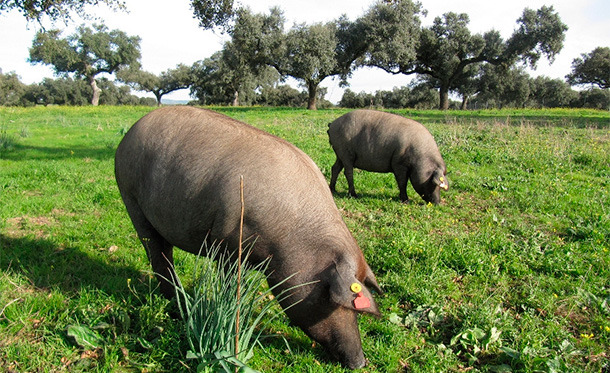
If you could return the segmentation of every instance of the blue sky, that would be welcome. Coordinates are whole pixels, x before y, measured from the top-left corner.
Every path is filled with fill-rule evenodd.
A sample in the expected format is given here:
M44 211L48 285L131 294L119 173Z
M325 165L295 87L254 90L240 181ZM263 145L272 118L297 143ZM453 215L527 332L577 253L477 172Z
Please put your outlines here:
M468 14L470 19L470 30L474 33L497 29L506 40L516 27L516 21L526 7L537 9L544 5L552 5L569 28L562 52L558 55L553 64L541 59L536 70L530 73L535 76L540 75L563 79L571 70L572 60L584 53L588 53L598 46L610 47L610 1L606 0L514 0L510 1L474 0L447 1L443 0L421 0L423 7L429 11L427 17L422 19L423 24L430 24L435 17L449 11ZM102 18L110 29L120 29L131 35L141 36L142 65L145 70L156 73L175 67L179 63L191 64L198 60L202 60L221 48L226 36L199 29L197 20L193 18L189 0L124 0L130 13L114 13L103 7L96 8L91 12ZM0 67L4 73L15 72L28 84L41 81L45 77L53 77L51 68L43 65L32 65L27 62L29 48L39 25L35 23L28 24L18 12L13 11L0 14ZM373 4L374 0L241 0L242 4L250 7L257 12L265 12L274 5L282 8L290 26L294 23L309 23L329 21L345 14L352 19L361 15ZM350 89L357 92L362 91L390 90L394 87L405 85L412 77L391 75L376 69L360 69L355 72L350 80ZM327 98L334 102L340 99L343 91L336 80L327 79L321 85L329 88ZM77 19L72 23L66 25L60 22L55 24L44 23L45 28L65 28L67 34L84 21ZM165 97L176 99L188 99L188 91L183 90ZM296 86L296 82L288 81L292 85Z

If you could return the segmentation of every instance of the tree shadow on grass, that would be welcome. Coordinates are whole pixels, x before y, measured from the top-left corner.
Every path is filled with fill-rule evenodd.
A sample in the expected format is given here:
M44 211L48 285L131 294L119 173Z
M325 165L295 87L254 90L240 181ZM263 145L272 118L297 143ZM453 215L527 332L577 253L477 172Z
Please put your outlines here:
M109 295L123 295L128 292L127 279L139 278L142 274L134 268L118 264L109 264L90 257L78 249L71 247L60 247L51 241L43 238L21 237L12 237L0 233L0 271L10 272L24 276L37 288L55 288L67 294L77 292L83 288L92 288L100 290Z
M114 158L115 150L116 146L113 145L93 147L80 146L70 147L60 147L40 146L24 145L16 144L12 149L4 151L0 153L0 159L16 161L39 160L57 160L75 158L87 158L99 160L105 160Z

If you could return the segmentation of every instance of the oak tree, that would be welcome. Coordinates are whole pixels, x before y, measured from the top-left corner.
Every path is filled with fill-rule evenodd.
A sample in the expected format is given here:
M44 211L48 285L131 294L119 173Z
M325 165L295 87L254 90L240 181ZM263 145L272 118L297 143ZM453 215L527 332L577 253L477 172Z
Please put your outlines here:
M380 62L372 59L370 65L379 67L393 74L416 74L428 76L439 90L440 109L449 109L449 91L458 89L458 83L465 80L468 74L477 69L470 69L470 65L481 63L510 66L520 61L533 67L543 55L551 61L562 48L566 27L552 7L544 6L538 10L525 9L522 15L517 21L518 27L508 40L504 41L498 31L493 30L480 34L472 34L468 28L469 18L467 14L446 13L441 17L436 17L432 26L421 28L414 58L407 54ZM381 52L390 51L395 48L392 43L388 42L377 45Z
M62 38L60 30L39 31L36 35L29 51L30 55L29 62L52 65L56 74L66 76L73 74L77 77L85 79L90 85L93 91L91 102L94 106L98 105L101 91L96 82L96 76L103 73L112 74L120 69L129 68L139 68L140 50L140 38L136 36L129 36L121 30L110 30L104 25L94 25L93 29L83 25L79 27L76 33Z
M337 49L338 40L336 34L336 24L331 22L326 24L318 23L310 25L302 24L294 26L286 35L283 56L271 63L282 76L290 76L301 82L308 92L308 100L307 109L316 110L317 106L318 87L323 80L330 76L339 75L343 72L337 61Z
M158 75L147 71L139 70L124 70L117 72L117 77L122 81L138 91L142 91L149 92L154 94L157 102L157 106L161 106L161 97L167 94L182 89L189 88L192 83L192 68L183 64L179 64L175 68L166 70Z
M566 76L570 84L575 85L595 84L604 90L610 88L610 48L606 47L599 47L587 54L582 54L582 57L574 59L572 63L572 72Z

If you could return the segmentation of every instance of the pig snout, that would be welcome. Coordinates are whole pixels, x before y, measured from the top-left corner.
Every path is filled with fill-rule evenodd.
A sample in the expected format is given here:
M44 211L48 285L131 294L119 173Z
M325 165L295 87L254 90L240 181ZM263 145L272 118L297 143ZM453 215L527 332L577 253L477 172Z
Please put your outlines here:
M362 348L360 335L357 322L357 313L350 310L340 308L335 310L323 320L314 325L301 327L311 338L317 341L325 347L332 355L336 359L344 366L351 369L356 369L364 367L367 363Z
M367 361L365 358L361 345L359 333L356 340L342 342L338 342L341 343L333 350L334 356L341 364L350 369L358 369L363 367L367 365ZM345 339L340 337L340 340Z

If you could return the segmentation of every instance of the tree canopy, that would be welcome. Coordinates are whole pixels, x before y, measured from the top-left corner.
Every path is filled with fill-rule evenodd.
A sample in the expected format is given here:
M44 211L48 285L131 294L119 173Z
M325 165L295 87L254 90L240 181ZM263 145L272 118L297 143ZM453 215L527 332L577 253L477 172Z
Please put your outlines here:
M361 18L357 20L352 28L351 32L356 34L353 39L357 50L364 49L363 57L359 64L377 67L392 73L400 73L402 67L412 63L416 57L416 48L419 41L420 28L421 24L418 15L421 11L421 5L410 0L396 0L392 1L379 1L368 10Z
M123 0L55 0L51 1L47 0L0 0L0 14L7 11L14 10L20 11L27 20L32 21L42 22L43 17L46 16L52 21L62 20L66 21L71 18L70 13L73 12L84 18L91 18L85 8L88 6L96 6L103 4L114 10L125 10L125 4Z
M306 101L308 108L315 109L327 90L319 86L327 77L338 77L342 86L348 86L348 80L355 69L364 66L378 67L392 74L414 74L415 78L410 86L368 94L346 93L343 102L353 106L368 104L387 107L414 106L426 107L436 101L441 109L449 109L449 92L462 96L462 109L466 108L470 99L477 104L508 106L586 105L603 106L610 80L610 48L600 47L573 60L572 73L565 77L571 85L594 84L607 91L577 94L564 82L544 78L531 79L522 67L535 67L542 57L552 61L562 48L567 28L552 7L544 6L537 10L524 9L513 34L505 41L497 30L474 34L469 31L469 15L450 12L435 18L431 26L422 27L419 16L425 12L416 0L378 0L360 17L350 21L345 15L327 23L297 24L285 30L286 21L280 7L271 8L267 14L255 14L232 0L191 0L193 13L204 29L219 28L231 37L220 51L192 66L179 65L158 75L141 70L139 37L129 36L118 30L109 30L104 25L80 26L74 34L64 37L59 30L43 30L37 33L30 50L30 63L50 64L63 80L44 82L36 87L20 84L15 74L4 75L2 84L18 94L5 96L1 100L15 105L21 102L81 102L84 93L92 95L91 104L100 103L101 86L114 90L113 97L128 97L128 88L112 85L104 74L116 74L117 79L138 90L153 92L159 105L163 95L188 86L201 103L243 104L287 102L293 105ZM87 5L104 4L124 9L124 0L84 0L30 1L0 0L0 12L18 8L29 20L47 16L54 20L68 18L71 13L84 13ZM296 79L306 91L302 92L281 85L288 76ZM429 99L432 91L437 90L438 99ZM121 98L116 102L129 102L129 98Z
M157 105L160 106L162 96L177 90L189 88L192 83L192 68L183 64L179 64L175 68L167 70L158 75L138 69L136 70L128 69L117 72L117 77L122 81L128 84L138 91L144 91L153 93L157 101Z
M587 54L582 54L582 57L574 59L572 63L572 72L566 76L570 84L575 85L593 84L598 86L603 89L607 89L610 88L610 48L606 47L599 47Z
M458 88L459 83L463 82L477 69L470 69L469 65L486 62L496 65L511 65L520 60L534 67L542 55L552 60L562 48L566 27L551 7L543 7L536 11L525 9L522 16L517 20L519 27L505 43L498 32L493 30L480 34L472 35L468 28L469 18L467 14L446 13L441 17L436 17L432 26L422 28L419 32L419 39L415 48L416 53L414 57L405 54L403 58L371 59L368 64L379 67L390 73L399 74L418 74L428 76L430 82L439 89L440 109L447 109L449 105L449 92ZM396 49L393 41L378 44L378 55L390 53Z
M194 18L198 19L200 27L204 29L212 29L216 27L228 28L231 20L234 16L236 12L234 9L234 0L192 0L191 6L194 14Z
M193 66L193 80L191 86L191 94L198 98L200 104L230 104L234 106L246 104L252 104L256 102L257 91L263 91L269 87L273 87L279 79L278 73L270 67L265 66L261 69L256 71L242 65L242 70L234 68L239 61L232 54L232 47L225 45L225 49L215 53L210 57L197 62Z
M22 97L25 91L25 85L20 81L18 76L14 73L3 74L0 68L0 106L16 106L22 104Z
M292 77L301 82L308 92L308 108L315 109L320 83L326 78L336 76L345 84L359 60L364 60L367 52L371 49L376 53L368 53L368 60L389 60L396 57L412 56L415 40L411 34L411 24L419 25L415 14L419 11L419 7L409 0L401 0L390 2L379 2L372 6L364 17L353 22L344 17L327 23L305 24L296 24L285 33L283 26L285 21L279 8L272 8L268 15L255 15L246 9L238 10L234 25L229 31L232 37L232 46L240 55L247 56L251 69L266 65L272 66L284 77ZM395 49L389 48L382 50L376 48L382 41L387 43L388 39L393 41Z
M46 15L52 22L60 20L67 21L71 19L71 13L74 13L84 18L91 18L91 15L87 12L86 7L91 6L107 5L111 10L126 10L125 0L26 0L0 0L0 14L8 11L15 10L21 12L28 21L36 21L40 23ZM192 0L191 7L195 18L199 20L200 26L205 29L211 29L217 27L227 28L231 20L235 13L234 8L234 0Z
M55 73L59 75L68 75L73 73L76 77L83 78L91 85L93 92L91 105L98 105L101 91L98 87L95 79L98 74L105 73L111 74L122 68L139 67L140 51L140 38L135 36L129 36L122 31L118 30L109 31L105 25L94 25L93 29L83 25L79 27L75 34L62 38L60 30L39 31L36 35L30 50L30 62L53 65Z
M290 76L302 82L308 91L308 109L316 110L317 91L320 83L327 77L344 73L339 65L336 57L338 40L336 33L336 26L333 22L324 24L320 23L309 25L302 24L294 26L287 34L285 39L284 54L273 65L282 76Z

